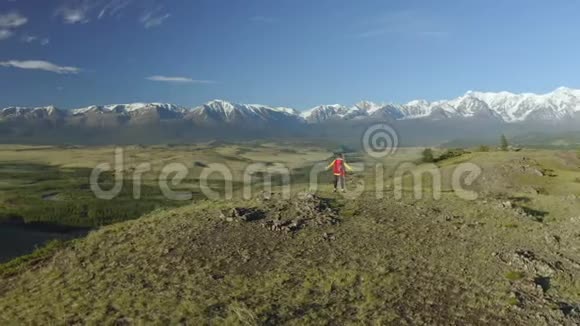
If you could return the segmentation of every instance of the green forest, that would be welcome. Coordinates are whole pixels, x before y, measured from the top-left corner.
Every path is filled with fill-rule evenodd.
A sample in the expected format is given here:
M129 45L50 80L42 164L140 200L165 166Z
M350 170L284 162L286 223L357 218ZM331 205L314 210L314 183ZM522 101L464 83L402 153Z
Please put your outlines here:
M189 203L189 201L178 201L165 199L159 188L145 184L141 185L141 200L133 199L133 183L131 179L123 180L123 186L119 195L112 200L97 199L91 191L89 184L90 169L62 169L52 166L36 164L0 164L0 221L21 220L26 223L45 223L78 227L96 227L135 218L158 208L167 207L173 207ZM102 189L110 189L113 184L113 175L104 173L98 182Z

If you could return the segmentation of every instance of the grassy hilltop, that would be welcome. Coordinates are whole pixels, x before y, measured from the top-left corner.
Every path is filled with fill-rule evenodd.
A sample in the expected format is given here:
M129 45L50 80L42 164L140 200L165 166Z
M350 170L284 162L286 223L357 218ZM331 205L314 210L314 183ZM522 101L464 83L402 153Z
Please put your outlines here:
M535 150L515 152L470 152L436 162L442 173L442 194L439 200L431 199L428 178L424 177L425 196L420 200L413 198L410 175L403 176L403 199L395 199L392 169L401 161L418 161L420 150L408 149L382 162L388 167L381 198L376 198L375 178L370 168L350 180L351 190L363 182L370 186L357 198L332 193L329 184L322 185L316 194L305 193L306 184L297 184L289 201L274 193L271 197L255 196L253 200L215 201L202 200L177 208L159 208L138 219L103 227L82 239L51 247L21 261L2 266L0 281L0 323L67 324L247 324L462 324L573 325L580 322L580 252L577 246L580 205L580 160L574 152ZM482 174L469 189L479 191L479 197L471 202L458 198L451 187L450 176L459 163L473 162L483 169ZM307 166L298 159L296 172ZM330 153L322 152L316 159L323 160ZM416 169L430 170L433 166L419 165ZM250 160L261 160L259 150Z

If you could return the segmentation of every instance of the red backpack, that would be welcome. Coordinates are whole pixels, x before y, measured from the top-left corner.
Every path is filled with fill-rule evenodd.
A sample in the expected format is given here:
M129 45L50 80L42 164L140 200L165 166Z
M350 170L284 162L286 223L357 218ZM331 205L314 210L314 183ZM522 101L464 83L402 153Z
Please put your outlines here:
M337 158L334 162L333 171L334 175L345 175L344 160L340 158Z

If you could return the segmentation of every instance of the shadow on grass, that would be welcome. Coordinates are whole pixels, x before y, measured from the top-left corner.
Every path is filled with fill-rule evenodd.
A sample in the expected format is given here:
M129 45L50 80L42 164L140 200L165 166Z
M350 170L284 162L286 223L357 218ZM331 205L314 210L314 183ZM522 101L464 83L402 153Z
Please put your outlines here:
M508 200L518 203L528 203L532 200L528 197L522 196L516 196L512 197L508 197Z
M521 209L529 216L536 221L541 222L543 222L545 216L548 215L549 212L538 210L531 208L523 206L521 206Z

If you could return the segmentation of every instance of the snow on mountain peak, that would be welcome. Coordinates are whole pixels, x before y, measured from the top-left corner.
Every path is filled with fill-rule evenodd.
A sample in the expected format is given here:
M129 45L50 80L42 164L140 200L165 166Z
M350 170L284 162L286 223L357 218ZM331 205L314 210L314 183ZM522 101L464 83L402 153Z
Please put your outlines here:
M121 113L139 113L139 112L157 109L162 109L170 111L178 112L182 112L184 109L177 106L173 104L163 103L143 103L137 102L135 103L123 104L95 105L90 106L71 110L72 114L83 114L91 112L100 113L112 112Z
M421 99L422 100L414 100L410 101L405 105L410 106L425 106L429 105L429 102Z
M385 104L380 104L364 100L366 101L361 101L357 103L354 107L365 111L369 114L371 114L385 106Z
M270 109L272 109L272 110L290 115L300 115L300 113L296 110L292 108L284 107L275 107Z
M574 91L573 89L563 86L561 86L557 88L554 92L567 92Z
M215 110L222 111L229 114L235 111L257 112L263 110L270 110L270 111L282 113L290 115L299 115L298 111L291 108L283 107L271 107L266 105L258 104L240 104L229 102L224 100L220 100L216 99L209 102L204 105Z
M240 121L258 121L262 123L270 121L305 121L311 123L317 123L329 120L382 119L405 120L423 118L463 118L476 117L497 119L507 122L514 122L534 120L560 120L572 117L580 112L580 90L564 87L560 87L546 94L499 92L489 92L469 91L457 98L432 102L424 100L414 100L404 104L389 104L361 101L350 107L338 104L320 105L301 113L289 107L274 107L258 104L239 104L217 99L192 109L188 109L166 103L143 103L115 104L100 106L92 106L71 110L60 110L52 106L34 108L14 107L0 109L0 118L9 119L24 117L28 119L39 118L61 118L68 115L103 114L120 114L131 118L135 117L148 121L155 117L163 119L173 119L199 117L208 120L235 122Z
M223 112L229 113L233 112L236 108L236 107L237 106L232 103L222 100L217 99L209 102L205 104L207 106L211 108L211 109L225 111Z
M397 120L423 118L431 116L435 112L443 112L446 117L468 117L481 116L498 118L506 122L515 122L529 120L562 119L580 111L580 91L565 87L561 87L552 92L545 94L523 93L517 94L505 91L497 92L482 92L470 90L462 96L449 100L431 102L424 100L414 100L402 105L392 104L377 104L366 101L361 101L348 110L339 105L331 105L319 106L301 113L301 116L309 122L319 122L331 119L340 119L359 118L367 116L372 117L387 117Z
M340 119L344 118L352 112L346 107L342 105L338 104L332 104L330 105L320 105L308 110L301 113L301 117L305 119L309 122L321 122L332 119Z

